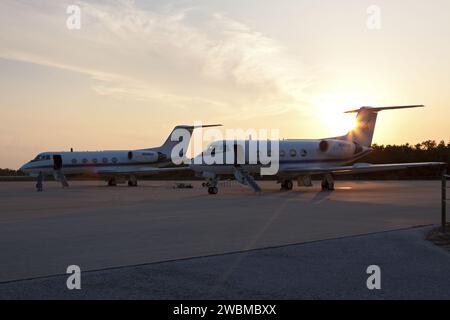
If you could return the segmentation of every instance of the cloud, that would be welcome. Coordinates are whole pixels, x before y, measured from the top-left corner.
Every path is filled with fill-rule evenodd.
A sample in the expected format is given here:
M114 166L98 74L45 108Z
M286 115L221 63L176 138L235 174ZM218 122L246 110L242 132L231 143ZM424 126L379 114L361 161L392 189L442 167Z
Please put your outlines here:
M93 90L99 94L126 100L159 102L172 107L214 108L216 112L233 115L237 112L244 112L243 116L267 115L285 112L305 101L305 90L314 83L309 70L280 43L223 13L207 12L197 7L174 8L169 6L153 10L140 8L134 1L125 0L88 2L84 1L76 2L82 9L82 30L70 31L65 28L65 4L52 5L50 1L34 2L5 0L0 4L1 18L8 27L0 30L0 40L4 40L0 52L2 58L28 62L62 69L87 75L94 80ZM17 11L18 21L7 17L5 11Z

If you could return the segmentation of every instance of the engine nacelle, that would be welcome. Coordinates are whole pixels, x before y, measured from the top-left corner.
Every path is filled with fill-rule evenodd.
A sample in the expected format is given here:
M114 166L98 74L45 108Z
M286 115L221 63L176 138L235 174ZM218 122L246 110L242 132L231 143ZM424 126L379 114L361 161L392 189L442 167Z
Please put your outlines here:
M352 142L345 141L341 140L334 140L326 139L328 140L323 140L319 142L318 150L320 154L324 154L331 157L338 159L343 158L348 158L355 154L357 146Z
M128 159L134 161L142 163L154 163L159 161L161 157L160 153L152 151L130 151L128 154Z

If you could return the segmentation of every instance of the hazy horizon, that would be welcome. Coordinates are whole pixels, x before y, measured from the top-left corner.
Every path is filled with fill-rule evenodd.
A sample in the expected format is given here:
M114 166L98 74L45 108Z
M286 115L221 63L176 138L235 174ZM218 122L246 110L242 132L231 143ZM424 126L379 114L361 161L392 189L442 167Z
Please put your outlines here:
M450 93L450 19L450 1L437 0L432 3L417 0L341 1L315 1L291 0L264 2L254 0L144 1L117 0L113 1L28 1L2 0L0 4L0 112L2 120L0 128L0 168L17 168L41 151L76 150L133 149L160 145L176 124L206 123L221 123L227 128L278 128L282 138L319 138L345 134L355 115L344 115L343 111L361 106L425 104L428 108L384 112L379 115L373 143L386 144L420 143L425 140L450 141L449 111ZM69 30L66 25L68 5L81 7L81 30ZM381 11L380 29L374 30L367 27L368 8L375 4Z

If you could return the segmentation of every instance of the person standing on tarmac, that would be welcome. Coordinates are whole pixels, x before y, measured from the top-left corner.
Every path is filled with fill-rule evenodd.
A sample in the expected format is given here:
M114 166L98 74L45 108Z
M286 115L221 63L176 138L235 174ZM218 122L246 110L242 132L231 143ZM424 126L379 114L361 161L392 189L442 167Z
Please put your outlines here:
M43 190L43 176L42 172L39 172L39 174L37 178L37 181L36 188L38 192L42 192Z

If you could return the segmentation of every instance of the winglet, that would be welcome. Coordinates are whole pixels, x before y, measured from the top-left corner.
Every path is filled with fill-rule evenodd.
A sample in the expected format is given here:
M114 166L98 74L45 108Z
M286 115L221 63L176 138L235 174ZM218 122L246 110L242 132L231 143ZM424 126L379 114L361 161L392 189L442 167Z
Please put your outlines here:
M410 105L406 106L397 106L377 107L362 107L358 109L347 111L344 113L357 113L361 111L365 110L373 112L377 112L385 110L390 110L401 109L412 108L425 107L425 105Z

